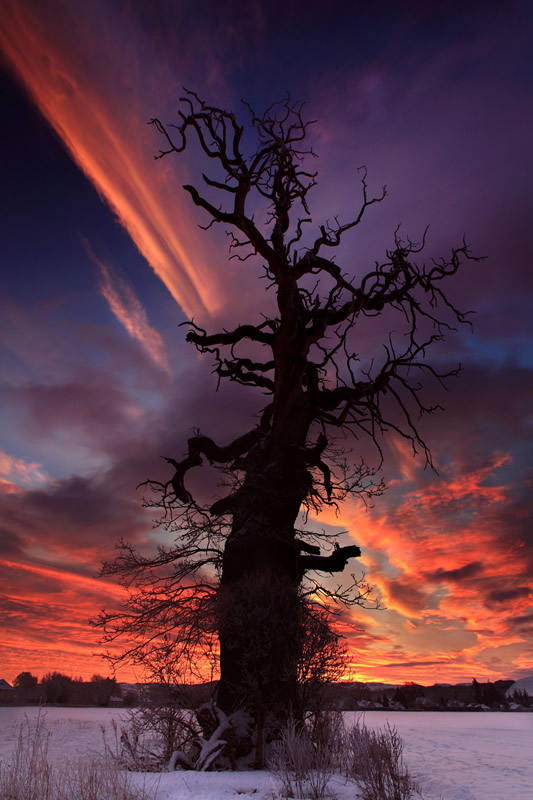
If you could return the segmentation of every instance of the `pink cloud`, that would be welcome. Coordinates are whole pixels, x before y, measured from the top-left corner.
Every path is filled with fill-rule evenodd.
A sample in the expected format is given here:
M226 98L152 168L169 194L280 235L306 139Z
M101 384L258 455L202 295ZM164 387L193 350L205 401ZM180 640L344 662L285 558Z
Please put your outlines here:
M121 323L132 338L138 341L153 361L170 377L171 373L163 341L159 333L150 325L144 308L135 293L130 283L123 277L115 274L113 270L94 255L86 245L91 258L98 268L101 276L100 291L108 303L112 312Z
M41 463L33 462L26 462L23 458L11 456L3 450L0 450L0 476L3 476L3 484L10 484L9 478L16 484L22 484L22 486L30 486L48 482L49 478L42 469Z
M9 2L3 11L3 25L0 31L0 43L7 58L32 95L41 111L59 135L74 159L112 209L152 268L187 315L205 315L219 306L223 295L222 286L209 264L206 252L194 234L195 224L189 210L189 204L168 168L154 164L153 155L157 150L157 142L147 134L145 122L155 113L154 100L146 84L132 97L130 79L131 64L137 61L139 51L146 51L150 46L138 29L130 31L132 39L126 42L119 59L113 57L107 67L113 71L113 81L98 81L88 65L99 71L115 49L114 41L109 49L104 41L87 41L89 22L78 9L75 15L65 12L60 21L43 7L22 3ZM166 73L160 62L156 68L162 78ZM105 17L114 12L106 8Z

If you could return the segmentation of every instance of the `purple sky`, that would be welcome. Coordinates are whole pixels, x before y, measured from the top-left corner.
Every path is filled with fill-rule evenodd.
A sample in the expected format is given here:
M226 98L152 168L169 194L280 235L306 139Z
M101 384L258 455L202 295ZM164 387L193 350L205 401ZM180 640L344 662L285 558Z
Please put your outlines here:
M320 176L310 206L317 224L335 215L349 220L361 200L357 167L365 163L372 191L387 183L388 196L346 242L337 259L347 273L364 274L392 243L397 224L415 240L430 223L426 257L445 255L466 236L482 262L467 264L449 291L460 308L475 310L473 333L466 328L449 337L435 355L442 366L464 365L462 375L433 398L447 410L424 424L440 477L429 474L398 441L390 440L383 475L391 487L370 512L349 502L338 516L317 521L347 529L363 550L362 564L388 610L377 612L353 611L343 621L354 676L365 679L422 681L517 677L533 673L533 615L531 507L532 295L532 9L528 2L447 4L381 3L377 13L362 3L156 2L5 0L0 16L1 78L7 112L2 129L2 294L0 300L1 427L0 462L1 677L12 680L19 671L60 669L87 677L103 669L97 639L86 619L120 599L119 588L94 576L121 536L142 546L161 540L134 487L146 477L167 477L160 455L180 455L194 426L225 441L247 429L262 398L228 385L217 394L209 363L188 346L177 324L189 316L211 330L255 319L273 304L251 263L229 263L223 231L201 232L196 223L206 223L180 188L206 169L194 148L180 158L153 161L161 143L147 122L153 115L172 123L183 84L246 119L242 98L261 110L287 93L306 101ZM384 331L367 332L360 351L372 353Z

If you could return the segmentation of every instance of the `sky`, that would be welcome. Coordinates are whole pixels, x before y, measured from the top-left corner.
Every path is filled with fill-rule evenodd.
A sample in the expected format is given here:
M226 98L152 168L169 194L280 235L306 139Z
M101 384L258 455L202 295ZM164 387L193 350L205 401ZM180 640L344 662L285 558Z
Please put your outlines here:
M146 477L168 478L161 455L181 456L193 428L225 441L249 429L259 399L232 385L217 387L208 362L186 343L180 323L188 318L213 331L255 319L271 307L256 265L229 261L225 233L198 229L207 222L180 187L197 181L205 167L194 147L182 156L153 160L162 144L149 119L174 122L183 85L247 120L242 98L259 111L287 95L305 101L320 178L310 198L313 219L350 218L360 202L359 166L366 165L370 190L387 184L388 195L339 252L339 263L348 274L364 275L392 244L397 225L416 240L430 224L426 259L446 254L465 237L483 261L468 263L448 290L460 308L473 311L473 326L451 334L435 355L440 367L462 366L461 375L431 397L446 410L422 423L439 475L432 473L399 440L389 439L382 475L389 488L370 510L350 499L336 516L328 512L312 524L345 531L363 550L359 563L385 608L379 611L352 609L341 618L352 680L426 683L519 678L533 673L533 540L531 529L532 325L531 205L533 120L532 11L529 2L406 3L310 2L123 0L5 0L0 11L0 68L4 113L0 162L3 205L0 314L0 676L11 681L22 669L40 675L54 669L87 678L106 669L97 635L87 620L122 601L122 588L96 574L121 537L145 549L165 540L135 488ZM124 667L120 680L137 677Z

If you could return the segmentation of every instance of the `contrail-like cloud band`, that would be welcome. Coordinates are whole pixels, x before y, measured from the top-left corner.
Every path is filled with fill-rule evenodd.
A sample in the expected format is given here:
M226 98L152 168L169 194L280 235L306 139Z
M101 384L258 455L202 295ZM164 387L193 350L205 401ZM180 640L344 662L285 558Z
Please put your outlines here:
M171 184L168 168L154 164L152 156L157 147L147 141L146 119L150 114L149 104L154 98L143 102L135 87L131 86L131 67L144 43L130 40L128 52L109 52L104 43L88 41L86 20L68 14L73 10L56 4L65 16L51 14L47 6L6 1L0 19L0 46L12 67L28 89L40 110L60 137L75 161L113 210L141 253L188 316L203 315L212 311L220 304L220 291L206 265L207 260L190 232L196 228L188 216L185 199L177 198L175 178ZM93 63L95 47L107 65L113 72L113 81L104 82L101 75L92 75L85 62ZM91 59L83 57L91 52Z
M150 326L145 310L130 284L112 271L110 267L100 260L87 248L89 255L97 267L100 273L100 289L112 312L121 323L132 338L136 339L154 362L170 376L171 374L162 339L158 332Z

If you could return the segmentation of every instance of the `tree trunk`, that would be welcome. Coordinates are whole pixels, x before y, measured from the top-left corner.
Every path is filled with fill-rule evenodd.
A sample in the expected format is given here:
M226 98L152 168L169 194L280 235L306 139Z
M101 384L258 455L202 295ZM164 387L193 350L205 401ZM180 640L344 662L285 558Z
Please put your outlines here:
M298 588L302 577L299 548L295 540L295 524L300 508L309 488L309 476L301 454L293 445L272 448L267 446L253 458L255 462L249 465L234 514L232 529L225 546L219 597L220 680L217 703L228 713L243 707L248 708L257 719L270 711L282 719L295 705L298 655L301 637Z

